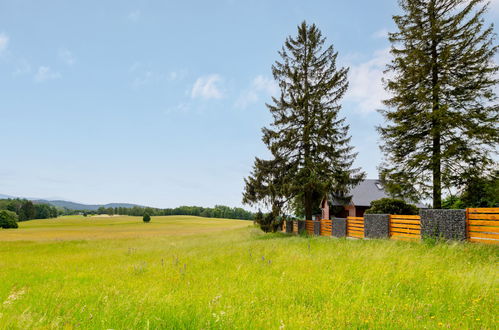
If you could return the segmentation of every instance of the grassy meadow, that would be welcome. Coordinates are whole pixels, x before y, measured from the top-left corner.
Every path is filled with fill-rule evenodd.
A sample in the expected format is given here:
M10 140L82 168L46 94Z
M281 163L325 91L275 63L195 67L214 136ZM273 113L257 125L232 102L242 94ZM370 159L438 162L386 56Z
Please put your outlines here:
M440 244L402 242L382 240L360 240L299 237L280 234L264 234L247 221L213 219L185 216L153 217L151 223L146 224L136 217L71 217L23 222L18 230L0 230L0 329L90 328L95 329L221 328L270 328L274 329L319 328L494 328L498 328L499 249L495 246L462 243Z

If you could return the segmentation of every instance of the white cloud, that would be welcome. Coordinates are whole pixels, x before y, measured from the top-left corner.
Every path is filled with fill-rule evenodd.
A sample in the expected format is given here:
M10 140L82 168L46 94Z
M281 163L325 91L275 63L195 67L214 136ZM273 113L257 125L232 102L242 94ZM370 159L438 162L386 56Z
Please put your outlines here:
M191 107L190 103L180 102L175 106L167 108L164 112L166 114L178 112L187 112L189 111Z
M52 70L50 67L44 66L40 66L37 71L34 77L35 82L42 82L55 79L59 79L62 77L60 73Z
M153 72L151 71L143 71L138 74L135 78L133 82L133 87L137 88L145 85L159 80L159 76Z
M241 108L245 108L251 104L255 103L259 101L261 96L265 96L265 97L278 95L279 88L277 84L273 79L269 78L259 75L253 79L250 87L242 93L236 101L235 106Z
M13 76L19 76L32 73L31 72L31 67L30 63L26 60L25 59L21 59L16 63L16 67L15 71L11 74L13 74Z
M9 42L9 38L7 34L4 33L0 33L0 54L4 52L7 48Z
M166 76L155 71L150 65L144 64L138 61L131 65L129 69L129 73L135 75L132 84L133 88L138 88L145 85L162 81L166 79Z
M131 12L127 15L127 17L130 21L135 22L139 21L141 17L141 11L139 10L135 10Z
M65 48L60 48L58 54L59 58L67 64L67 65L72 66L76 61L75 57L74 56L71 51Z
M345 101L350 101L357 104L358 108L361 112L372 112L383 107L382 100L387 99L390 95L383 89L382 79L384 76L383 72L386 65L391 61L390 48L385 48L374 53L372 59L356 65L350 65L349 80L349 88L345 96Z
M207 76L199 77L196 81L193 86L190 94L192 98L215 99L219 99L224 97L224 93L222 91L219 86L222 81L221 76L217 74L213 74Z
M496 14L499 13L499 0L490 0L490 5L491 11L495 12Z
M383 39L388 37L388 32L389 32L386 28L382 28L384 29L381 29L372 34L372 37L376 39Z

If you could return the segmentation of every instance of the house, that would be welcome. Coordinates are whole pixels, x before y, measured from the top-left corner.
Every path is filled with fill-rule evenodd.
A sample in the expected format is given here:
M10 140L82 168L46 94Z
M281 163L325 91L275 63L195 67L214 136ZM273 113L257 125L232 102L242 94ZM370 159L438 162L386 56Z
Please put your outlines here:
M322 200L320 208L322 209L322 219L330 219L330 216L342 217L353 216L362 217L365 211L369 208L372 201L387 197L390 197L383 188L383 186L379 180L371 179L366 179L353 188L349 193L352 197L350 203L347 205L343 205L331 199L331 201L327 200L326 198Z

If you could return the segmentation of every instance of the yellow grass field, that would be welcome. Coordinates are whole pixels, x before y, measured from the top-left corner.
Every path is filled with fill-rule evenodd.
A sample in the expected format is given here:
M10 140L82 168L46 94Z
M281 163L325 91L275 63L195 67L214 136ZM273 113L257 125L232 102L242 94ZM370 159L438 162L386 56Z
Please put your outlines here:
M186 216L153 217L151 223L145 225L139 217L73 217L23 222L18 230L0 230L0 329L81 329L256 328L284 329L353 328L498 328L499 251L497 247L465 243L416 243L381 240L357 240L287 236L283 234L264 234L247 221L202 218Z

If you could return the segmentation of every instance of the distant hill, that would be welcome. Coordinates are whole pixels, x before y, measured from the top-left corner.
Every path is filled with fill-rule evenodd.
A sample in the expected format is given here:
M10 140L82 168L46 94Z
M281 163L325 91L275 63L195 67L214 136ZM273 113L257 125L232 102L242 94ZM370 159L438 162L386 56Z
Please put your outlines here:
M110 207L114 208L119 207L127 208L131 208L135 206L143 207L144 206L134 204L126 203L120 203L98 204L84 204L67 201L61 200L49 200L51 201L43 200L37 200L33 202L43 203L47 203L53 205L57 207L66 208L72 210L89 210L93 211L98 209L100 207L110 208Z
M49 200L32 198L18 197L4 194L0 194L0 199L11 199L18 198L31 200L35 203L45 204L49 204L57 207L66 208L70 210L88 210L92 211L96 210L100 207L110 208L110 207L114 208L119 207L127 208L131 208L135 206L144 207L136 204L124 203L120 203L98 204L85 204L68 201L62 200Z
M8 195L0 194L0 199L11 199L16 197Z

